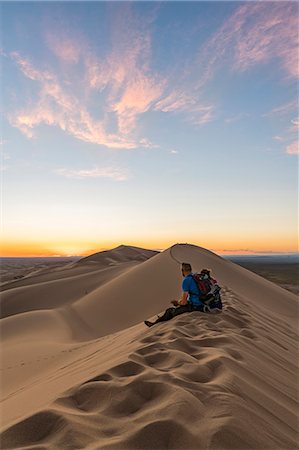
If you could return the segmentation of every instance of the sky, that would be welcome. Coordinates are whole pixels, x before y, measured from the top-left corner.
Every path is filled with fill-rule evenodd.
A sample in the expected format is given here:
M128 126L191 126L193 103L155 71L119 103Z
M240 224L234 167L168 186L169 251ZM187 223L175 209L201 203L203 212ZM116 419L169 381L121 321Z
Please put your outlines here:
M162 250L178 242L188 242L221 253L298 252L298 2L201 2L1 2L1 9L1 184L1 256L24 256L85 255L122 244Z

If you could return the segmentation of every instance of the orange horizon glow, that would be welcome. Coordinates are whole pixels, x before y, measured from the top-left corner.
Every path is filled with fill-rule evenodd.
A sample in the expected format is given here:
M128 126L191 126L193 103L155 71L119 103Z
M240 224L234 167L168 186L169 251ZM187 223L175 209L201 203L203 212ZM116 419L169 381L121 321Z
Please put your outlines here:
M63 241L49 242L44 244L39 242L6 242L0 246L0 257L59 257L86 256L122 245L134 246L142 248L162 251L177 243L186 243L186 240L182 241L151 240L147 241L114 241L103 241L99 243L91 242ZM298 252L298 245L291 239L285 239L281 241L276 240L271 246L271 241L265 242L251 240L245 244L241 241L232 242L228 239L223 241L219 240L212 241L212 240L199 241L195 239L189 239L188 243L207 249L215 253L224 255L235 254L242 255L266 253L294 253Z

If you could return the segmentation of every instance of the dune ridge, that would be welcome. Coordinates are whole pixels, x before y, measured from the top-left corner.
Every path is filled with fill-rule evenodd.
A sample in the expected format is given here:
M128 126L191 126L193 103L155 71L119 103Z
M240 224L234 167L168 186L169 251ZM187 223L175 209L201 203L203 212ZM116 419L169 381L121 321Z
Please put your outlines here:
M3 384L1 448L86 449L252 449L292 450L298 447L298 297L250 272L204 249L188 244L177 244L166 250L116 273L89 293L59 307L14 314L1 320L5 348L1 359ZM181 283L179 265L183 261L190 262L195 270L209 266L222 286L224 310L218 314L188 313L149 329L141 322L165 309L172 298L178 297ZM31 305L30 290L28 286L28 301Z

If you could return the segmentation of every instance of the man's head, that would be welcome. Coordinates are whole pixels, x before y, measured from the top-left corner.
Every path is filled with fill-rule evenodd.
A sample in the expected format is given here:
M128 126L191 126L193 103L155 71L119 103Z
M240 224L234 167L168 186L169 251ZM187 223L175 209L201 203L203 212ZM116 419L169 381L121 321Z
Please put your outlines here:
M188 263L182 263L181 269L182 271L182 275L185 277L191 273L192 272L192 268L190 264Z
M208 278L209 280L210 276L210 270L208 269L202 269L201 272L201 276L204 278Z

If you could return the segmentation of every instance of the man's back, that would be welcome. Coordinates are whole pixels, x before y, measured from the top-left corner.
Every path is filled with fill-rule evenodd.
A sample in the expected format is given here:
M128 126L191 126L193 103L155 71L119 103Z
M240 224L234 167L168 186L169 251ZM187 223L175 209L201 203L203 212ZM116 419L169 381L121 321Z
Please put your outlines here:
M201 305L202 303L199 298L199 290L196 282L193 277L193 273L191 273L185 277L182 284L182 290L189 293L188 300L188 302L193 304L196 305Z

